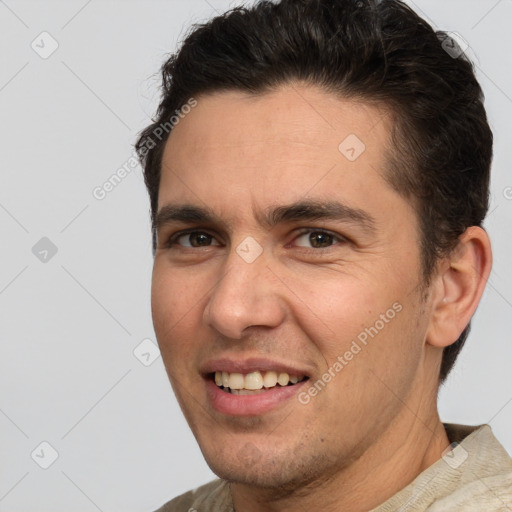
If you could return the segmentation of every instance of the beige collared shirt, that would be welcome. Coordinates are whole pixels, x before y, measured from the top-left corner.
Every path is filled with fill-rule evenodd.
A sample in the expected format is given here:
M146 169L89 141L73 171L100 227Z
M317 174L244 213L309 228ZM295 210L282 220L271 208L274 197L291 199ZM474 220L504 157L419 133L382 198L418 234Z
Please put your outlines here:
M444 424L448 437L454 448L440 459L416 477L416 479L381 505L369 512L503 512L512 512L512 459L493 434L489 424L474 427L451 424ZM155 512L234 512L228 482L218 479L186 493L172 500Z

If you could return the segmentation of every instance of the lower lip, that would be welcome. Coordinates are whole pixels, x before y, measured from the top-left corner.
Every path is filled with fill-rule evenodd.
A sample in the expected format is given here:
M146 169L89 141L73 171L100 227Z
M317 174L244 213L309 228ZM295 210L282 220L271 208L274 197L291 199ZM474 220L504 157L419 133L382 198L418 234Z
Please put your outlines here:
M287 400L296 395L306 382L306 380L300 383L294 385L281 387L277 386L261 393L249 395L238 395L223 391L217 386L213 380L207 378L206 383L208 396L214 408L221 413L236 416L243 416L260 415L273 409Z

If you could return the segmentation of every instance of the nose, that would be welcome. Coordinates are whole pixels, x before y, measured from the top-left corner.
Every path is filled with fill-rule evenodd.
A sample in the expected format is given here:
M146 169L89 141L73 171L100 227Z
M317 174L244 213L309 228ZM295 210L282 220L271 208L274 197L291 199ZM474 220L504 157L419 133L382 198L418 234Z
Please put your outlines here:
M265 327L277 327L282 323L285 317L284 301L279 292L280 281L276 275L270 268L264 254L260 255L256 260L248 263L234 249L227 257L222 276L214 287L204 310L203 319L206 324L212 327L222 335L231 339L240 339L244 336L244 332L247 328L256 326Z

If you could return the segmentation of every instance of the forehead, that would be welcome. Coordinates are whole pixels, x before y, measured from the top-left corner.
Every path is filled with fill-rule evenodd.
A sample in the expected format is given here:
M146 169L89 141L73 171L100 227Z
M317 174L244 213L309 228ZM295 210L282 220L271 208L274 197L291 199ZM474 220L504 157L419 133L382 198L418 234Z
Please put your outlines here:
M159 201L159 207L182 196L190 202L200 203L226 210L230 201L238 206L258 204L263 207L280 199L284 202L296 201L307 196L320 200L342 196L347 204L361 199L370 189L385 188L392 192L383 176L387 162L386 158L390 129L388 112L385 108L358 101L340 98L311 86L289 84L271 92L255 95L233 90L196 97L197 104L174 128L169 137L163 154Z

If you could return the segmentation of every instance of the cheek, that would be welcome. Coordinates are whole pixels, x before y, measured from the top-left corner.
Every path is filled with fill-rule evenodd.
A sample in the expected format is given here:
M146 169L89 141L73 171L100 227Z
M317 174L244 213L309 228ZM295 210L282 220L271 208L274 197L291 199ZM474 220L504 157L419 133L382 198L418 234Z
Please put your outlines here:
M421 350L422 332L425 326L418 324L419 309L411 295L398 280L380 278L358 279L354 277L344 276L334 281L330 279L313 281L305 280L294 285L298 295L305 298L304 305L296 309L295 317L301 328L316 346L324 361L323 366L328 368L341 356L343 368L339 373L348 374L353 378L368 378L367 374L370 369L380 377L393 380L393 373L398 365L405 365L412 369L417 363Z
M348 341L375 324L386 311L391 308L397 296L392 291L382 287L378 288L372 279L368 281L348 276L339 277L335 280L331 275L323 280L319 279L315 281L309 280L295 283L292 289L299 300L295 300L297 317L302 318L303 329L310 332L313 339L323 339L322 343L327 344L333 348L343 348L340 344L343 340ZM317 336L312 335L317 330ZM325 334L319 338L319 334Z
M152 278L151 297L152 312L154 321L158 327L169 327L180 322L186 315L191 314L198 310L194 306L198 305L203 292L198 285L196 278L188 273L171 268L163 259L160 261L155 261Z
M153 274L151 293L151 307L154 327L159 341L163 340L162 336L166 329L170 328L173 324L179 313L183 302L176 300L178 296L175 289L176 283L166 277L164 273L159 273L155 267Z
M178 273L160 271L156 264L153 275L151 294L151 306L154 329L166 367L173 366L184 368L187 361L191 362L194 344L198 337L194 335L199 324L201 294L197 288L183 282Z

